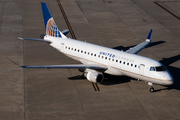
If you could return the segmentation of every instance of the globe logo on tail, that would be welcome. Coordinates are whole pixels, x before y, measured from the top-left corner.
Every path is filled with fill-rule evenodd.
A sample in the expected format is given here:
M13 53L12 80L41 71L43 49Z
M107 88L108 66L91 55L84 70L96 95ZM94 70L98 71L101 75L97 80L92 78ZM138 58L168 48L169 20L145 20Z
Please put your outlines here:
M61 35L60 31L59 31L57 26L53 18L50 18L47 23L46 30L46 34L54 37L61 37Z

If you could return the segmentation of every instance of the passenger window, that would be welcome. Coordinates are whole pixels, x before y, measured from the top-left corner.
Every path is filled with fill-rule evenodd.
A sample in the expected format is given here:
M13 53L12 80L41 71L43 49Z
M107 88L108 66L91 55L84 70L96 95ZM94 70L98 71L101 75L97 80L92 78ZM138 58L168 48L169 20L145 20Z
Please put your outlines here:
M111 58L108 59L111 60Z
M73 50L76 51L76 49Z
M111 60L114 61L114 59Z
M103 55L102 58L104 57Z
M129 63L126 64L129 65Z
M118 60L115 61L118 62Z
M70 49L70 48L71 47L67 48Z
M97 56L100 57L100 55Z
M89 51L88 54L89 56Z
M118 62L121 63L121 61Z
M73 48L70 49L73 50Z
M80 52L83 53L83 50Z
M96 54L93 55L96 56Z
M91 53L91 57L93 54L94 53Z
M67 49L67 45L65 48Z
M104 58L107 59L107 57Z
M137 66L138 65L135 65L135 69Z
M79 53L79 50L78 51Z
M133 64L130 65L133 66Z
M86 54L86 50L84 53Z
M122 63L125 64L125 62Z

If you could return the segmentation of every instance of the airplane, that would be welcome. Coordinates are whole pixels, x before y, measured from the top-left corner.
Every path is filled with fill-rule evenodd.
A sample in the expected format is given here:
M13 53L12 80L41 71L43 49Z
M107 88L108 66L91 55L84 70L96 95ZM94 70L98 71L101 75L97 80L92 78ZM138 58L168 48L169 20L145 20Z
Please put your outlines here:
M23 68L45 68L49 69L54 68L64 69L62 68L71 69L77 69L81 72L83 72L84 77L86 77L90 82L99 83L103 81L104 78L103 73L119 76L123 75L138 79L147 82L150 87L149 90L150 92L154 92L153 84L166 85L172 85L174 82L173 78L169 71L158 61L150 58L138 55L137 54L148 45L151 43L152 35L153 30L151 29L148 35L146 40L140 44L133 47L126 51L122 51L106 47L85 42L65 37L69 31L67 29L61 32L58 28L45 2L41 2L42 11L44 20L46 34L40 37L44 39L28 38L23 38L19 37L20 40L28 40L45 42L60 52L73 59L78 61L83 64L60 65L50 65L28 66L19 66ZM17 65L18 64L11 60L13 62Z

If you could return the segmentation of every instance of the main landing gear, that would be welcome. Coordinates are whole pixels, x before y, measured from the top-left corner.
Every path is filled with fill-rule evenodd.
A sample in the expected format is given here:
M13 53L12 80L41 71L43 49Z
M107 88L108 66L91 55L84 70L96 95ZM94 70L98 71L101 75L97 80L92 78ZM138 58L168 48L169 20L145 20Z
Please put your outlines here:
M153 83L149 82L148 81L148 85L150 85L149 91L152 92L154 92Z

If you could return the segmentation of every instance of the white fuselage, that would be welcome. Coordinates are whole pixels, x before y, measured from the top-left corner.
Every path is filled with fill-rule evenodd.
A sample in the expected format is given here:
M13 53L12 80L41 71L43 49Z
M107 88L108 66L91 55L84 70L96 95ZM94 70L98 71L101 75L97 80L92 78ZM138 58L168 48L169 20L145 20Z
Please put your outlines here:
M72 39L61 38L57 38L49 36L45 36L44 39L47 40L51 40L52 43L50 45L59 51L72 58L84 64L91 64L107 66L109 68L104 72L106 73L114 75L124 75L150 82L163 85L168 85L173 84L173 79L171 75L167 70L163 71L150 71L151 66L152 67L156 67L161 66L163 65L159 62L153 59L133 54L128 53L113 49L93 44L80 41Z

